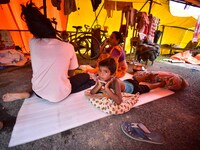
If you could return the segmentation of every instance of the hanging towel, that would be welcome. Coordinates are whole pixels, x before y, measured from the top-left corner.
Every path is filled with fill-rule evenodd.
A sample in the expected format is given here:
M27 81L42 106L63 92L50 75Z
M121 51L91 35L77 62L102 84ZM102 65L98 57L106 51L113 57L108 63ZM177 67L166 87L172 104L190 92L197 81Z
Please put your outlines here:
M64 14L67 15L68 15L72 12L78 11L77 10L76 4L75 0L64 0Z

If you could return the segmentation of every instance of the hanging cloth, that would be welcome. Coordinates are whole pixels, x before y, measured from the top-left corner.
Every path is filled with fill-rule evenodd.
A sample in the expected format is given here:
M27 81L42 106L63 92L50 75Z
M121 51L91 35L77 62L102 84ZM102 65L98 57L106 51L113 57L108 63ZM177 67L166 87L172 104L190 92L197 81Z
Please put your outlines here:
M133 3L131 2L116 2L117 11L123 10L125 7L132 8L133 8Z
M115 1L111 1L105 0L104 3L104 10L105 8L107 12L107 16L108 18L112 17L112 11L115 10L115 4L116 2Z
M95 12L100 4L101 4L101 0L91 0L92 5L93 9L93 12Z
M147 34L149 30L148 28L149 26L149 20L148 16L146 12L138 12L137 17L137 27L136 27L138 31L140 39L140 40L144 40L142 39L146 38Z
M64 0L64 15L68 15L72 12L73 12L77 11L77 9L75 0Z
M57 10L61 10L60 3L61 5L61 0L51 0L52 5L55 7L57 7Z
M136 18L135 16L136 14L136 10L134 8L130 8L129 12L130 10L130 15L128 19L129 19L129 26L133 27L135 24L136 19L135 21Z
M198 16L197 22L195 28L193 37L192 42L198 42L198 36L200 32L200 16Z
M158 26L160 21L158 21L160 20L151 14L149 16L149 25L148 29L149 29L147 36L147 39L153 43L154 41L155 32L157 28L157 26Z

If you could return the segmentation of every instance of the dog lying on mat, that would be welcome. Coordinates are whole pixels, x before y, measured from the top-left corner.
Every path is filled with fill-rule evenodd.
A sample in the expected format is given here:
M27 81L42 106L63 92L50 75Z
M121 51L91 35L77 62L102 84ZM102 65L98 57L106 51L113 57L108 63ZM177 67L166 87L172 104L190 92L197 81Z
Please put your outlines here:
M152 43L152 44L141 43L143 44L139 44L136 48L136 57L138 62L141 62L142 59L145 63L146 66L148 64L148 60L151 61L151 65L153 65L154 60L158 57L156 56L159 56L160 50L160 46L156 44Z

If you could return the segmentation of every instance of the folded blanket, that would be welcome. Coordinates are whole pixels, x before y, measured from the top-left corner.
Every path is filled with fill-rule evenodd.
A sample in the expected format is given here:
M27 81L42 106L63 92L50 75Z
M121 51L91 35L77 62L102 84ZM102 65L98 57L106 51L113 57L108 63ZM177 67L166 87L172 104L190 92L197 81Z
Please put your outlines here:
M17 51L13 49L8 49L10 50L1 50L0 53L0 66L22 66L27 62L27 58L23 56L25 55L24 54Z

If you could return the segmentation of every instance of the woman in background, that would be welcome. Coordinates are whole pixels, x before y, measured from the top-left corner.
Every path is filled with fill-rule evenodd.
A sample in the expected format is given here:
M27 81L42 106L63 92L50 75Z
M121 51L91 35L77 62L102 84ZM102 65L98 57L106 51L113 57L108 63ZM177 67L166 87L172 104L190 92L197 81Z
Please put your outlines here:
M110 57L115 59L117 63L117 67L116 76L117 77L119 78L124 76L126 73L128 66L126 62L126 55L124 50L120 44L123 42L123 38L120 32L116 31L113 31L109 38L106 40L105 40L100 49L100 55L97 61L97 67L93 69L85 70L89 73L95 73L95 75L98 71L98 63L102 60L107 58ZM110 45L107 47L105 46Z

